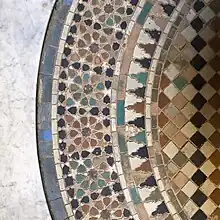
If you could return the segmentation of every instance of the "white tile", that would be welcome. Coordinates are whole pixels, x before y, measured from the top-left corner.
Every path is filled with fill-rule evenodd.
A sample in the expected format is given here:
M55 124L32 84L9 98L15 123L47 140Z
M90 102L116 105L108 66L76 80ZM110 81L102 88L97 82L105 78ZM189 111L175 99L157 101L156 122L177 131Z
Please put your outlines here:
M181 130L184 135L189 138L193 136L197 130L195 126L190 122L188 122Z
M207 141L206 141L200 149L200 150L208 159L212 154L212 152L213 154L215 150L216 150L214 146Z
M193 20L196 15L195 11L192 9L191 8L186 16L186 20L187 19L189 23Z
M191 118L197 111L197 109L189 102L188 102L181 111L183 114L187 119L191 119Z
M181 153L182 152L189 158L195 153L196 149L193 144L190 143L192 142L187 142L183 148L181 149Z
M179 151L179 150L173 142L170 142L163 150L166 155L170 158L172 159Z
M207 196L211 195L211 194L215 189L216 188L214 184L208 179L207 179L204 184L200 187L200 190Z
M172 64L170 64L165 70L164 72L168 78L172 81L179 73L179 70Z
M178 90L172 83L167 87L166 88L164 91L164 94L171 100L177 95L179 91Z
M212 161L208 160L207 160L202 166L200 169L207 177L217 168L210 162Z
M188 84L182 91L182 93L184 96L185 97L190 101L193 99L197 92L198 92L192 84Z
M183 192L189 197L191 197L196 191L198 187L191 181L189 180L186 184L182 189Z
M209 199L201 206L201 210L208 216L209 216L215 211L216 207L216 205Z
M191 178L194 173L196 172L197 168L194 164L189 161L187 163L181 170L188 178Z
M199 208L198 207L192 200L189 200L185 206L184 205L184 209L189 217L191 218L196 212Z

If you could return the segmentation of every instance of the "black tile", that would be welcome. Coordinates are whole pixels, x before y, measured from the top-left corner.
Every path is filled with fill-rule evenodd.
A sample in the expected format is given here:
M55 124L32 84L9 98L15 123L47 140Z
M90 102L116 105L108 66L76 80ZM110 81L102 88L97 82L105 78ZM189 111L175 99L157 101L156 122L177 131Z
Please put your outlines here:
M194 164L196 167L199 167L205 162L206 158L201 152L202 151L197 150L191 157L190 159Z
M196 173L194 173L193 177L192 175L192 180L199 186L200 186L206 181L207 177L201 170L197 170Z
M190 139L195 145L199 148L205 143L206 139L198 130Z
M191 81L192 85L198 90L201 90L206 83L206 82L203 77L199 74L197 74Z
M197 93L191 101L192 104L199 110L203 107L206 102L206 99L199 93Z
M198 17L196 18L191 22L191 26L197 31L195 32L198 32L203 28L204 24L204 22Z
M207 196L202 192L198 189L191 198L196 204L200 207L204 204L207 199Z
M207 217L203 211L199 209L194 215L193 214L192 220L207 220Z
M201 0L197 0L194 4L194 8L196 12L199 12L205 5L203 1Z
M199 52L205 47L207 43L206 43L198 34L191 43L192 46Z
M193 124L195 126L198 128L199 128L205 123L206 119L200 112L196 112L196 113L190 120Z
M207 62L206 62L198 53L190 62L193 67L198 71L199 71L205 66Z

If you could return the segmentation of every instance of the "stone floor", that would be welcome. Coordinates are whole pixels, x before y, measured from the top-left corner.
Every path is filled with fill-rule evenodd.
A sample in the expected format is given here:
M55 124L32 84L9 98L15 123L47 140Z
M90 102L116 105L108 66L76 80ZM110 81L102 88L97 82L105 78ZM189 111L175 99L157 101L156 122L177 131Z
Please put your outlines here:
M69 219L77 219L100 220L104 219L153 220L203 220L207 219L220 220L220 214L220 84L220 0L215 0L81 0L72 3L64 26L54 67L52 94L51 120L53 139L53 153L61 195Z

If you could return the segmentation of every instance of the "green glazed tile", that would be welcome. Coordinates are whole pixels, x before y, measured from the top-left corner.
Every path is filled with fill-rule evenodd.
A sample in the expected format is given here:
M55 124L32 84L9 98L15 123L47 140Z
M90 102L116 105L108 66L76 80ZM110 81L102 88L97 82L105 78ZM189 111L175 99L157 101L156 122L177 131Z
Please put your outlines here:
M118 139L120 152L126 153L127 151L127 146L125 141L125 137L121 135L118 135Z
M132 78L137 80L138 82L144 84L142 85L146 85L146 84L148 77L148 73L146 72L141 72L137 74L132 74L131 77Z
M141 24L139 25L144 25L145 21L146 18L152 7L152 4L148 2L146 2L143 7L142 10L137 19L137 23Z
M132 199L134 203L135 204L139 204L141 201L141 199L135 187L131 188L129 188L130 194Z
M173 81L173 83L176 87L177 88L180 90L182 90L186 85L188 83L186 79L179 75L179 76L176 77Z
M125 101L123 100L118 100L117 103L117 125L124 125L125 123L125 108L124 110Z

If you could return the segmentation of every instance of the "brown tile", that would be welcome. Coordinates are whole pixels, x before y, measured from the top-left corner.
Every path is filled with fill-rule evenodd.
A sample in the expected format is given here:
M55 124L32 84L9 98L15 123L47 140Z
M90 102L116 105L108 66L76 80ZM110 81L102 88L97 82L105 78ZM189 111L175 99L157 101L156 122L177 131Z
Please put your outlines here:
M187 142L187 138L185 137L181 131L179 132L174 136L172 140L176 145L178 148L182 148L185 144Z
M179 167L183 167L181 166L185 165L186 161L187 163L187 158L182 152L178 152L173 159L173 160Z
M220 116L218 112L216 112L210 119L210 123L217 129L219 129L220 127Z
M158 124L160 128L162 128L166 125L169 120L166 115L165 115L162 111L158 117Z
M170 83L170 81L168 77L164 74L162 74L160 85L160 87L163 91Z
M161 94L160 92L159 99L159 103L158 104L159 108L163 109L170 101L166 95L162 92Z
M211 220L219 220L220 218L220 208L218 208L211 214L210 219Z
M218 32L220 29L220 19L217 15L213 20L210 25L210 27L213 31Z
M216 14L220 12L220 7L219 0L213 0L210 4L209 6Z
M220 80L220 75L219 74L215 74L209 81L209 83L217 92L220 88L220 82L219 84Z
M162 132L161 131L159 136L161 147L163 147L169 142L169 138Z
M174 178L172 181L177 185L180 189L187 183L188 179L182 172L179 172Z
M216 56L210 61L210 65L213 69L214 70L217 72L220 70L220 58L218 55Z
M173 122L178 128L182 128L187 122L188 121L186 117L180 112L179 112L173 120Z
M216 52L218 52L220 49L220 38L217 36L215 36L209 43L210 47Z
M220 205L220 189L216 188L212 193L210 196L211 199L218 205Z
M212 106L214 109L218 110L220 107L220 95L216 93L216 94L212 96L212 97L209 101L209 102Z
M209 139L213 145L217 148L220 148L220 140L219 142L220 138L220 133L217 131L213 133Z
M177 56L179 52L178 51L174 46L171 46L168 54L168 59L169 57L170 61L174 61L174 60Z
M164 133L170 138L172 138L178 131L177 127L172 123L170 121L163 130Z
M172 162L170 162L167 166L167 172L170 178L172 178L175 174L176 176L176 174L179 170L180 169L176 166L178 165L176 165Z
M181 93L178 93L172 100L172 102L174 105L176 107L180 110L183 108L188 101Z
M220 154L219 150L216 150L211 156L210 158L209 158L212 163L217 167L219 167L220 165Z
M219 185L220 181L220 172L217 168L209 177L210 180L217 185Z

